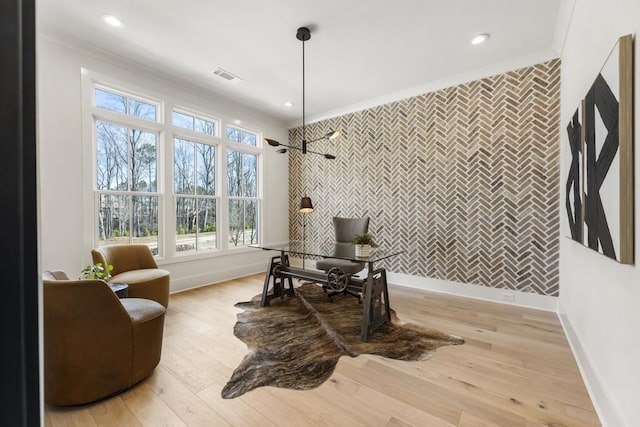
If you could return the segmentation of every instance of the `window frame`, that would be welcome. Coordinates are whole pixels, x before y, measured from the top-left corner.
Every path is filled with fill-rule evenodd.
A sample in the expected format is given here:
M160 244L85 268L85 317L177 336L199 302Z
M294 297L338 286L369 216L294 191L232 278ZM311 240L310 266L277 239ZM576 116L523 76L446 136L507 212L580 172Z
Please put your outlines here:
M227 123L220 133L224 135L223 139L225 146L223 168L224 166L224 174L223 178L225 195L224 199L225 203L224 208L227 221L225 225L225 242L228 251L237 251L245 248L249 245L231 246L229 236L230 231L229 216L229 201L242 199L245 200L257 200L259 212L257 220L258 234L258 243L262 242L263 238L263 222L262 220L264 211L263 204L263 183L264 179L263 174L263 154L262 133L255 129L245 126L239 126L234 123ZM228 185L227 156L229 150L256 155L257 182L256 197L254 198L237 197L228 195ZM226 139L227 128L230 128L252 133L256 135L256 146L251 145L231 140Z
M225 196L227 204L226 208L227 218L230 218L230 201L234 200L243 201L255 201L258 205L258 215L256 227L258 228L257 232L257 242L249 244L256 244L261 242L262 225L261 220L262 205L261 190L261 156L255 153L255 150L241 149L246 147L255 148L252 146L231 141L228 141L234 145L228 146L225 155L225 176L224 176L226 196ZM230 196L228 189L228 155L229 151L238 152L242 154L256 155L256 175L257 179L256 186L256 197L240 196ZM226 241L229 246L229 251L248 246L247 244L243 245L237 245L231 246L229 236L228 234ZM226 232L230 235L230 223L227 223Z
M163 197L161 173L161 128L155 122L142 118L108 110L95 106L95 101L92 90L92 120L91 127L93 136L91 169L92 173L93 213L93 247L99 247L99 239L98 214L100 195L127 196L130 204L129 211L130 231L131 231L133 215L132 202L133 197L148 196L157 197L158 203L158 218L157 255L163 257L163 249L161 243L163 217L162 215ZM131 178L128 171L127 176L128 190L99 190L97 183L97 125L99 121L127 128L127 138L129 138L129 131L133 129L156 134L156 192L146 192L130 190ZM129 239L129 244L135 243L130 232ZM130 160L130 152L127 156ZM129 163L126 168L129 169Z

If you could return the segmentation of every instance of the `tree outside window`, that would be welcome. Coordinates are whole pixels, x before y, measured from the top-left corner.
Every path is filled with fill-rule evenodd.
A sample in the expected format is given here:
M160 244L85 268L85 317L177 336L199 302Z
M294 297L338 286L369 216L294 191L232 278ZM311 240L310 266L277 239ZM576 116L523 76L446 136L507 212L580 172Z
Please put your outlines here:
M229 199L229 244L235 246L241 246L258 243L258 228L259 208L257 195L258 185L257 155L229 149L227 153L227 191Z
M216 222L216 211L217 201L215 195L215 147L207 144L178 138L174 138L174 193L176 197L176 252L183 253L192 253L200 251L217 249Z
M98 201L97 219L98 225L98 246L122 243L145 243L156 253L158 249L158 222L157 163L157 133L96 120L96 162L96 186Z

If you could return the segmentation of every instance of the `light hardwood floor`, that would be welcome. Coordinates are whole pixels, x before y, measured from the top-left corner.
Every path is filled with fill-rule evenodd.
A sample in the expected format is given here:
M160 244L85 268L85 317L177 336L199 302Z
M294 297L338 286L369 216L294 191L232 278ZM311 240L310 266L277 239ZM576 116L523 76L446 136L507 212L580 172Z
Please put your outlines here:
M332 377L320 387L309 391L296 391L267 387L256 389L236 399L225 400L220 397L221 389L246 353L246 346L232 335L237 310L233 303L247 300L261 291L263 275L256 275L172 295L166 317L162 360L151 377L124 393L96 403L74 408L45 407L46 426L310 426L474 426L526 427L595 426L600 425L557 317L553 313L398 287L390 288L391 303L401 320L441 330L465 338L466 345L441 347L429 361L411 362L387 360L377 356L342 357Z

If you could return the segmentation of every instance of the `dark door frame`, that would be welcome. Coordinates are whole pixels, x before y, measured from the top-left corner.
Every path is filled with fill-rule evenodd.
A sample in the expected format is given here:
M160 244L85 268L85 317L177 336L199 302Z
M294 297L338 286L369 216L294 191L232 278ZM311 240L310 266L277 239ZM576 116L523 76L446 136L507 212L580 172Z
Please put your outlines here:
M38 291L39 285L37 235L38 222L37 216L36 114L35 29L35 0L1 0L0 5L0 246L2 257L2 270L0 276L0 331L2 335L2 350L0 354L0 374L3 396L0 400L0 419L3 426L39 426L41 422L39 375Z

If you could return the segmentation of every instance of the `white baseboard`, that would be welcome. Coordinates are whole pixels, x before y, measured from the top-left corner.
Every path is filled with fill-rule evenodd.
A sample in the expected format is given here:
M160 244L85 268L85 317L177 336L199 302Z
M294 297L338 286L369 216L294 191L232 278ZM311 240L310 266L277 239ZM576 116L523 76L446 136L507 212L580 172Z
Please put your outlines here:
M541 295L532 293L493 288L471 284L467 284L411 275L389 272L387 272L387 279L389 284L443 293L501 303L549 311L558 312L558 297ZM302 259L298 258L290 257L290 264L295 267L302 267ZM306 269L315 268L315 261L311 260L305 260L305 265ZM366 269L358 275L366 275ZM510 298L506 301L504 298Z
M260 262L231 268L223 270L218 270L196 275L185 277L171 281L171 294L172 294L209 285L215 283L241 278L251 275L265 272L265 262Z
M615 402L605 385L600 379L600 375L591 363L569 319L559 303L559 310L558 315L566 337L568 341L586 387L600 421L604 427L621 427L628 426L628 423L624 421L620 411L616 407Z
M387 272L387 279L390 284L407 287L432 291L483 300L549 311L557 312L558 304L558 297L541 295L532 293L493 288L471 284L466 284L430 278L397 273Z

